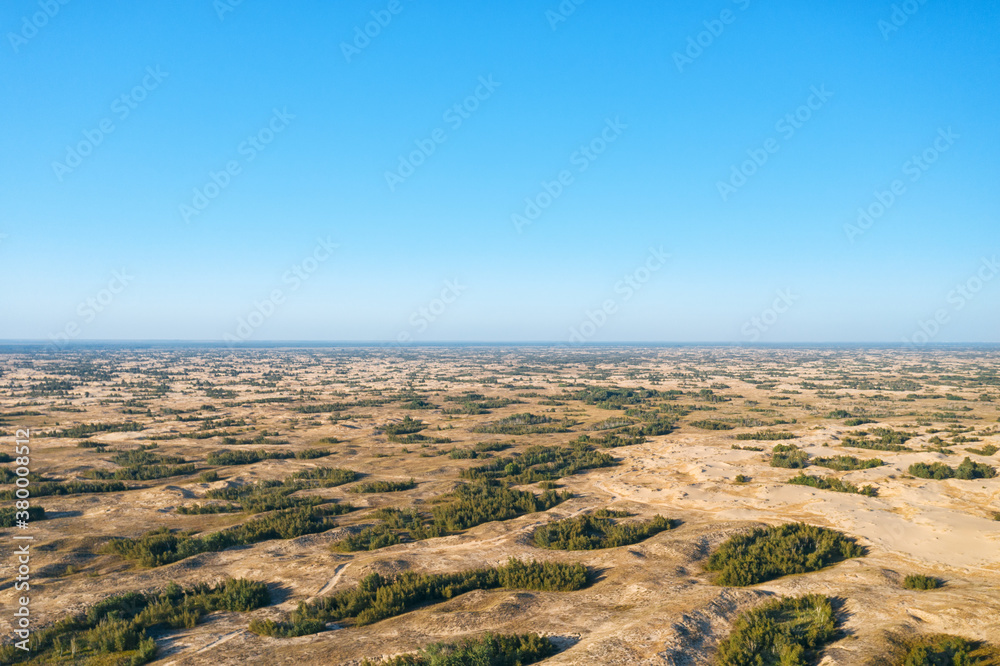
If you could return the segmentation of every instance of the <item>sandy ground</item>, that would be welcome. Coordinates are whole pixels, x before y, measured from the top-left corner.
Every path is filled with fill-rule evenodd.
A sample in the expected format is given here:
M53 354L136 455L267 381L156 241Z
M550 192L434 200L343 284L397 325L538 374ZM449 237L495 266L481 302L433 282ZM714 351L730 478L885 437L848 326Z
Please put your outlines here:
M804 389L803 382L921 376L928 392L961 394L971 409L959 423L987 433L999 414L995 403L975 400L983 392L1000 398L996 386L927 377L967 375L1000 365L995 355L859 353L846 359L821 353L653 350L640 358L603 361L599 355L554 363L530 350L500 356L470 351L400 359L387 352L326 357L290 352L221 359L197 354L115 358L120 380L155 366L188 373L169 380L170 391L152 398L109 381L82 381L70 396L25 398L24 389L60 360L31 363L20 357L6 357L3 376L19 386L3 395L3 412L34 411L39 415L6 418L9 435L18 418L40 433L78 423L141 421L146 430L95 435L110 448L107 454L76 447L76 439L33 437L33 471L67 479L93 467L111 468L110 452L159 440L157 452L203 462L205 453L223 448L219 439L164 438L194 432L199 425L162 414L162 407L181 410L215 404L214 418L243 418L247 425L224 429L245 438L260 430L277 431L292 450L321 445L335 451L328 459L271 461L221 469L222 480L206 485L194 475L134 484L143 488L126 492L39 498L51 519L33 523L32 610L43 623L74 613L112 593L240 577L268 581L276 604L252 613L213 613L192 630L153 631L161 650L156 664L351 664L481 632L536 632L551 636L564 649L545 664L707 664L738 614L770 596L820 592L840 600L845 636L827 649L822 664L866 664L885 651L886 633L943 632L1000 643L1000 523L990 517L1000 509L1000 478L940 481L911 478L905 471L914 461L958 463L966 456L997 466L1000 456L972 456L965 449L1000 442L996 433L955 447L952 455L921 450L931 436L926 425L910 429L913 452L891 453L841 447L843 435L875 425L912 426L956 404L935 398L896 402L915 389ZM694 392L721 381L730 387L715 393L735 396L715 409L684 416L676 432L610 451L619 466L583 472L560 481L575 497L549 511L476 527L461 534L360 553L334 554L328 545L364 523L368 508L418 505L455 487L460 470L478 462L421 454L487 440L514 439L516 452L531 444L564 444L615 412L564 398L584 386L641 386ZM293 471L319 465L348 467L376 478L417 480L415 491L358 496L341 487L317 492L359 506L330 532L204 554L156 569L139 569L96 550L110 536L134 536L158 527L212 531L243 520L241 515L182 516L175 507L198 501L209 487L287 476ZM512 557L586 563L599 576L595 585L574 593L550 593L503 590L473 592L365 627L341 627L297 639L269 639L246 631L251 617L280 619L302 601L346 588L370 572L447 572L503 562ZM714 546L749 526L801 521L841 530L870 548L868 556L816 572L741 589L714 586L702 566ZM878 487L876 498L785 484L796 471L770 467L765 453L731 449L734 443L771 447L775 442L735 442L733 435L762 427L707 432L690 426L690 421L749 415L768 421L776 417L797 422L774 427L798 434L793 442L814 456L849 455L885 460L883 467L844 473L813 466L805 471ZM587 552L542 551L532 546L532 532L541 524L602 507L628 510L640 518L659 514L682 521L680 527L629 547ZM445 396L471 390L494 396L538 395L482 415L447 416L440 410L401 411L398 403L349 410L354 418L331 423L326 414L298 415L282 403L250 403L251 396L289 395L304 401L350 401L372 395L370 390L399 391L414 381L413 390L441 407ZM478 435L470 427L520 412L544 413L576 420L573 432L509 437ZM451 437L453 443L407 447L388 442L379 427L407 414L431 424L424 434ZM14 599L10 529L0 539L0 601L10 609ZM947 581L942 589L915 593L901 588L901 578L910 573L934 574ZM237 399L207 398L194 381L223 384L220 367L242 370L223 387L240 393ZM862 410L880 415L876 424L854 427L824 417L831 409ZM122 416L120 398L140 400L153 415ZM265 373L277 371L285 378L274 386L260 386ZM0 616L0 632L9 636L11 616ZM68 402L83 413L52 410ZM752 477L746 485L733 482L738 473ZM337 444L317 444L325 436L343 440ZM939 430L956 422L934 421Z

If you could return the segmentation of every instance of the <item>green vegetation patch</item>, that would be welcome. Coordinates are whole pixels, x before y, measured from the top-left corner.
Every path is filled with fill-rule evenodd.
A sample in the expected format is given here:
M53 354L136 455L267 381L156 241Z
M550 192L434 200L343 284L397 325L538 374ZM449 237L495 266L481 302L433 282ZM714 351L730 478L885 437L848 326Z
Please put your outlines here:
M161 528L136 538L115 539L104 545L101 550L135 562L146 567L155 567L168 564L202 553L220 551L233 546L246 545L274 539L290 539L305 535L327 531L335 526L333 516L345 513L354 508L349 504L326 504L320 506L295 508L278 511L220 531L194 536L190 533L172 533L168 528Z
M466 666L482 664L492 666L526 666L543 660L557 653L558 649L550 639L536 634L524 634L508 635L487 633L480 637L465 639L457 643L434 643L413 654L404 655L377 662L364 660L361 666Z
M823 467L839 471L849 471L875 468L883 465L885 463L880 459L861 459L853 456L841 455L832 457L818 457L811 460L812 464Z
M768 441L779 440L784 440L797 438L797 435L786 431L765 430L749 433L741 433L734 436L738 440Z
M619 464L611 455L597 451L585 443L578 442L569 447L543 446L532 446L520 454L496 458L485 464L463 470L461 476L468 479L502 479L515 484L524 484L556 479L571 475L581 470L614 466Z
M534 542L537 547L549 549L568 550L589 550L618 547L634 544L677 526L679 522L658 515L647 521L624 523L617 523L612 519L626 514L602 509L592 514L553 522L538 528L534 534Z
M875 450L899 452L904 451L912 451L912 449L902 445L912 437L905 433L894 430L890 428L880 427L865 431L856 431L853 436L845 436L842 442L842 446Z
M276 637L291 637L316 633L323 630L327 622L348 620L355 626L366 625L405 613L419 605L444 601L473 590L485 590L502 588L550 591L570 591L582 589L590 583L587 568L581 564L523 562L512 558L505 565L450 574L420 574L410 571L404 572L393 578L386 578L376 573L364 577L356 587L307 603L302 601L287 622L252 620L250 630L261 635Z
M844 560L865 555L866 551L854 539L836 531L802 523L795 523L763 528L756 528L748 533L735 536L726 541L709 557L705 570L719 573L715 584L730 586L747 586L771 580L787 575L816 571Z
M128 421L120 423L100 423L82 424L61 430L48 433L48 437L65 438L88 438L96 433L117 432L131 432L140 431L144 429L141 424L134 422Z
M977 455L989 457L1000 451L1000 447L998 447L992 444L987 444L979 448L971 448L967 449L968 452Z
M716 431L721 430L731 430L736 428L735 424L717 420L699 420L690 422L691 426L699 429Z
M905 577L902 584L905 589L914 590L926 590L937 589L943 585L943 581L935 577L918 574L912 574Z
M412 478L407 481L399 481L377 480L362 482L350 488L349 491L356 493L371 493L394 492L409 490L416 487L416 483Z
M11 528L15 526L18 519L17 514L22 513L21 519L24 519L23 513L27 513L27 522L45 520L46 517L44 508L36 506L30 506L24 511L20 511L14 507L10 507L0 508L0 528Z
M809 455L794 445L779 445L773 447L770 459L770 466L775 467L793 469L806 468L809 464Z
M995 666L1000 663L1000 650L995 646L953 635L933 634L906 639L900 641L893 657L880 663L889 666Z
M786 483L807 486L820 489L846 493L859 494L871 497L877 497L878 491L874 486L868 485L861 487L834 477L827 477L809 476L801 472Z
M86 481L68 481L64 482L54 481L45 481L31 485L31 493L33 497L92 493L117 492L129 490L129 486L121 481L102 482ZM0 492L0 500L7 500L14 499L14 489Z
M606 432L599 436L583 435L572 441L571 445L581 444L588 446L596 446L602 448L615 448L640 444L647 442L646 435L641 431L651 423L646 425L636 429L618 432Z
M830 601L826 596L812 594L796 598L781 598L766 603L739 616L729 636L721 642L716 658L716 664L723 666L801 666L814 663L825 645L839 638L836 614Z
M483 523L514 518L529 513L545 511L573 496L567 491L560 493L550 489L539 495L526 491L512 489L499 482L491 480L479 480L472 483L462 484L452 492L437 498L429 516L412 509L383 508L373 512L369 516L382 522L337 542L332 547L335 551L346 552L361 550L372 550L402 542L402 536L412 540L420 540L442 536L448 533L467 529Z
M472 431L478 433L516 435L551 433L568 431L572 423L565 421L554 421L550 417L528 413L513 415L493 422L474 427Z
M937 462L929 464L923 463L914 463L909 466L908 472L912 475L920 478L942 480L952 478L966 480L985 478L995 478L997 469L987 464L974 462L967 456L957 468L953 468L943 463Z
M163 592L146 594L132 592L108 598L92 606L80 615L60 620L42 629L36 629L31 635L27 652L10 645L0 646L0 664L30 663L35 664L70 663L141 665L153 660L157 652L155 641L145 632L150 627L164 625L174 628L191 628L206 614L219 610L246 612L271 604L271 598L266 584L243 579L230 579L217 586L199 585L185 589L171 582Z

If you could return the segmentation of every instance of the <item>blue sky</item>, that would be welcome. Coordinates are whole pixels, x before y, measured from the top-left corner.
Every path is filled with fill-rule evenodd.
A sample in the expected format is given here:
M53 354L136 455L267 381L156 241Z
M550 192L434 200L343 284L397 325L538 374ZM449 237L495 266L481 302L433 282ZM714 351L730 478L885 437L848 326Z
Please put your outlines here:
M683 3L509 2L491 7L455 2L264 3L259 0L150 3L9 0L0 9L0 280L0 339L92 339L508 341L849 341L1000 342L1000 276L992 266L998 244L1000 137L1000 5L984 0L812 3L781 7L752 0ZM527 198L546 205L535 218L526 218ZM399 164L423 146L411 174ZM880 214L858 227L859 207Z

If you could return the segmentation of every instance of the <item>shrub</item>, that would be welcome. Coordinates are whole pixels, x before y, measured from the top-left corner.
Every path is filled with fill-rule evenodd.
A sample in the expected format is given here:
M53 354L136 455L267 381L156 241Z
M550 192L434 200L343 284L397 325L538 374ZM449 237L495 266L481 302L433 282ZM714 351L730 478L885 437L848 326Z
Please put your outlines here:
M647 441L645 434L641 433L641 428L633 431L607 432L599 436L582 435L571 442L571 445L594 445L604 448L615 448L634 445L641 444ZM667 434L665 433L655 433L658 434Z
M141 566L154 567L172 563L203 552L217 552L233 546L245 545L273 539L289 539L304 535L326 531L335 526L332 517L354 509L348 504L328 504L323 506L286 509L220 531L207 533L198 537L185 533L172 533L165 527L136 538L115 539L105 544L100 551L138 562Z
M912 574L905 577L903 583L903 588L911 590L927 590L939 588L943 585L943 581L939 578L918 574Z
M741 433L734 436L738 440L751 440L758 441L781 440L793 439L797 437L795 434L783 431L764 430L751 433Z
M215 587L201 584L185 590L173 582L162 592L147 594L132 592L107 598L90 607L81 614L59 620L47 627L35 630L30 639L31 652L26 652L11 645L0 646L0 663L63 663L71 644L76 657L72 663L105 664L143 664L153 660L157 651L155 641L146 634L146 629L158 625L173 627L193 627L204 614L219 610L245 612L269 605L272 599L265 583L242 579L229 579Z
M666 530L676 527L677 523L658 515L648 521L628 523L615 523L612 519L613 513L606 510L600 510L593 515L585 515L574 518L553 522L538 528L534 534L534 542L537 547L550 549L569 550L589 550L618 547L637 543Z
M808 476L801 472L797 476L792 478L787 483L807 486L819 489L830 490L838 492L859 494L871 497L877 496L877 489L869 484L860 488L854 484L847 482L835 477L826 477Z
M532 446L519 455L496 458L485 464L463 470L460 476L470 479L503 479L515 484L526 484L544 480L552 480L572 475L579 470L613 466L618 464L610 454L598 452L584 443L577 443L570 447L540 446Z
M693 427L705 430L712 430L716 431L721 430L731 430L737 427L733 424L717 420L699 420L697 421L693 421L689 424Z
M456 490L442 498L442 502L432 508L433 525L443 531L452 531L463 530L487 522L510 519L526 513L532 513L549 509L572 496L569 492L557 493L553 490L546 491L539 496L527 491L514 490L492 480L480 480L475 482L461 485Z
M223 449L209 453L206 459L206 463L210 465L228 466L253 464L261 461L275 459L285 459L290 458L294 455L289 452L258 450L250 450L252 449L232 451Z
M478 433L517 435L562 432L568 431L570 425L566 422L555 422L549 417L527 413L513 415L493 422L474 427L472 431Z
M219 476L218 471L213 470L203 472L199 475L198 480L203 483L209 483L214 482L219 480Z
M967 449L967 451L976 455L984 456L988 457L994 455L998 451L1000 451L1000 448L992 444L987 444L979 448L971 448Z
M15 526L17 522L17 513L23 513L12 507L0 508L0 528L11 528ZM26 510L28 522L44 520L46 519L44 508L36 506L31 506Z
M407 481L388 481L384 480L378 481L369 481L360 483L350 488L350 492L359 493L394 492L409 490L416 487L416 483L412 478Z
M50 481L35 484L31 488L31 496L36 497L55 495L63 495L93 493L116 492L129 490L128 486L121 481L102 482L84 481L70 481L64 482ZM0 491L0 500L14 499L14 490Z
M881 459L862 459L852 456L841 455L833 457L818 457L811 460L812 464L839 471L848 471L866 469L878 467L884 464Z
M751 477L742 474L738 474L733 481L738 484L743 484L747 483L751 481Z
M892 666L992 666L1000 662L1000 649L990 645L956 636L941 634L919 636L903 641L888 664Z
M523 562L512 558L504 566L464 571L453 574L422 574L406 571L393 578L386 578L376 573L364 577L356 587L306 603L302 601L287 622L267 623L252 623L250 629L256 633L277 637L301 636L321 630L326 622L353 619L354 626L362 626L405 613L420 604L443 601L473 590L484 590L501 588L549 591L573 591L588 586L589 578L587 568L581 564Z
M770 466L775 467L795 469L804 468L809 465L809 455L794 445L776 445L772 450L772 455L770 459Z
M865 431L858 431L854 434L862 437L845 436L841 444L848 447L887 451L911 451L912 449L901 444L912 438L908 434L884 427L880 427ZM869 439L867 435L871 435L876 439Z
M526 666L542 660L557 653L558 649L550 639L533 634L502 635L487 633L481 637L465 639L457 643L434 643L413 654L405 655L377 662L364 660L361 666L464 666L472 664L487 664L491 666Z
M797 666L815 663L817 654L825 645L838 637L836 614L829 599L821 595L812 594L801 597L776 599L744 613L738 617L729 636L721 642L716 659L718 666Z
M908 471L911 475L921 478L941 480L952 478L967 480L983 478L995 478L997 469L987 464L974 462L967 456L957 468L952 468L945 464L937 462L929 464L923 463L914 463L909 466Z
M401 543L400 537L384 523L365 528L357 534L349 536L331 545L331 549L341 552L369 551Z
M705 570L719 573L715 582L720 585L735 586L748 586L787 575L816 571L846 559L864 556L866 552L854 539L832 530L802 523L792 523L778 526L754 529L748 533L735 536L726 541L709 557Z

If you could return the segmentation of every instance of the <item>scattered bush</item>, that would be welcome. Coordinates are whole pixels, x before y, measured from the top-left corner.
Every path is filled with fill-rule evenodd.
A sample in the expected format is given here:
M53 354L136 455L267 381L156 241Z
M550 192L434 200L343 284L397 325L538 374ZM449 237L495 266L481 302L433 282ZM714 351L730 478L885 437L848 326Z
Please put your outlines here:
M875 450L900 452L901 451L913 451L902 444L912 437L905 433L894 430L890 428L880 427L865 431L858 431L854 434L861 437L845 436L842 442L842 446ZM872 435L875 439L869 439L868 435Z
M55 495L62 495L126 491L130 488L121 481L102 482L84 481L70 481L64 482L48 481L35 484L31 486L31 496L36 497ZM14 499L14 490L0 491L0 500L7 500Z
M772 455L770 459L770 465L774 467L794 469L804 468L809 465L809 455L794 445L776 445L772 450Z
M990 645L956 636L940 634L922 636L902 641L893 658L888 663L892 666L994 666L1000 662L1000 649Z
M908 472L915 477L940 480L952 478L967 480L983 478L995 478L997 469L984 463L975 463L967 456L957 468L952 468L945 464L937 462L929 464L923 463L914 463L909 466Z
M943 585L943 581L939 578L918 574L912 574L905 577L903 583L903 588L911 590L926 590L937 589Z
M467 666L473 664L482 664L492 666L526 666L542 660L557 653L558 649L550 639L533 634L502 635L487 633L481 637L464 639L458 643L434 643L413 654L405 655L378 662L364 660L361 666Z
M579 442L570 447L533 446L518 455L496 458L485 464L463 470L461 476L468 479L503 479L515 484L526 484L546 480L552 480L572 475L579 470L613 466L618 464L613 457L608 454L595 451L592 447Z
M737 425L717 420L699 420L690 422L691 426L699 429L716 431L721 430L733 430Z
M804 666L815 662L818 654L825 645L838 637L837 622L835 612L829 599L821 595L812 594L801 597L776 599L744 613L738 617L729 636L721 642L716 659L718 666Z
M389 481L385 480L375 481L367 481L358 484L349 489L350 492L359 493L371 493L394 492L409 490L416 487L416 483L412 478L408 481Z
M1000 448L992 444L987 444L979 448L971 448L967 449L968 452L977 455L984 456L988 457L994 455L998 451L1000 451Z
M0 508L0 528L10 528L15 527L18 519L16 513L23 513L12 507ZM44 507L30 506L27 510L27 522L38 521L46 519Z
M812 487L814 488L846 493L860 494L870 497L876 497L878 493L876 488L870 485L859 487L854 484L847 482L835 477L826 477L808 476L801 472L797 476L792 478L786 483Z
M527 413L513 415L494 422L474 427L471 431L479 433L517 435L565 432L569 429L569 424L565 422L555 422L549 417Z
M63 663L72 658L72 663L141 665L153 660L157 651L155 642L145 630L158 624L176 628L193 627L204 614L219 610L246 612L271 604L270 593L264 583L241 579L230 579L217 586L199 585L185 590L173 582L161 593L146 594L131 592L108 598L90 607L83 614L60 620L31 634L28 652L11 645L0 646L0 663Z
M818 457L811 460L812 464L838 471L849 471L867 469L878 467L885 463L880 459L861 459L853 456L842 455L833 457Z
M364 577L356 587L307 603L302 601L287 622L251 622L249 630L262 635L281 637L300 636L321 631L326 622L353 619L354 626L362 626L405 613L420 604L443 601L473 590L484 590L500 588L551 591L571 591L581 589L589 584L588 570L581 564L524 562L511 558L506 565L451 574L422 574L406 571L393 578L386 578L376 573Z
M783 431L765 430L751 433L741 433L734 436L738 440L769 441L772 440L784 440L798 438L795 434Z
M709 557L705 570L719 573L715 582L720 585L733 586L749 586L787 575L816 571L846 559L863 556L867 553L855 540L836 531L802 523L792 523L778 526L754 529L748 533L735 536L726 541Z
M142 566L154 567L172 563L203 552L217 552L233 546L245 545L273 539L292 539L303 535L327 531L336 525L331 517L354 509L349 504L328 504L316 507L302 507L277 511L267 516L254 519L240 525L194 537L189 533L172 533L165 527L136 538L115 539L104 545L101 550L136 562Z
M618 547L637 543L664 531L674 528L678 523L658 515L648 521L628 523L617 523L612 519L620 514L606 510L599 510L594 514L553 522L538 528L534 534L534 542L537 547L562 550L589 550Z
M122 423L82 424L61 430L48 433L48 436L59 438L87 438L97 433L112 432L131 432L144 430L141 424L133 422L124 422Z

